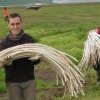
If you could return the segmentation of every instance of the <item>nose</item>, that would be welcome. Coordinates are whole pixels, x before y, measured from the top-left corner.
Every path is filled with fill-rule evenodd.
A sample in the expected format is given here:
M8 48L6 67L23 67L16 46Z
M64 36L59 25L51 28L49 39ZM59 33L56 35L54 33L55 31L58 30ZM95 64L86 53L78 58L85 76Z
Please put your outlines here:
M19 26L17 25L16 23L14 26L15 28Z

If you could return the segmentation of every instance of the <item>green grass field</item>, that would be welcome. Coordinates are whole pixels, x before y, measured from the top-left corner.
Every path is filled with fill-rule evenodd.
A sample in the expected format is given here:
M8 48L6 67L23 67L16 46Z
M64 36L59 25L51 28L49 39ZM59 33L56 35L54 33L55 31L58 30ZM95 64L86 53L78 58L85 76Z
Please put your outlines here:
M41 43L55 48L59 50L67 53L75 57L80 61L82 54L84 45L84 41L85 41L89 30L94 29L100 26L100 4L79 4L75 5L69 5L53 6L43 7L36 11L31 10L24 8L26 7L14 8L9 8L9 12L11 13L15 12L20 14L22 16L23 20L23 27L25 31L36 38L38 43ZM94 70L92 69L89 69L83 73L86 75L86 83L84 86L84 88L85 96L79 95L79 98L72 98L72 100L100 100L100 86L97 86L96 83L96 74ZM36 100L70 100L70 97L67 95L63 97L59 94L49 98L48 95L46 97L44 92L37 92L37 95L38 99ZM6 23L3 18L2 11L0 14L0 38L6 37L8 28ZM37 80L37 87L39 91L50 88L49 89L55 88L53 84L53 83L46 84L46 83L41 80ZM1 70L0 75L0 90L1 92L5 92L6 90L5 84L1 83L4 81L4 72L5 71Z

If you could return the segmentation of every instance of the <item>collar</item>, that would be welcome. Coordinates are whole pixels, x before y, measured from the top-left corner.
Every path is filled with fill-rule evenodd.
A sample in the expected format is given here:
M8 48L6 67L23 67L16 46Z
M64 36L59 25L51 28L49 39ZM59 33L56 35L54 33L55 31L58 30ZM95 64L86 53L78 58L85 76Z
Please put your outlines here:
M11 40L16 41L21 39L24 34L24 31L22 29L18 36L14 37L12 35L10 31L8 32L8 36Z

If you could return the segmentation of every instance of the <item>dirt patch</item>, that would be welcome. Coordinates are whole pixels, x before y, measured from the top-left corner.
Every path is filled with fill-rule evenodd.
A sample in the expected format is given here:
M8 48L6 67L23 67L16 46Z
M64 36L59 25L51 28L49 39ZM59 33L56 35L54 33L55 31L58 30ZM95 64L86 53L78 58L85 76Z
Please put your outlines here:
M49 68L43 69L39 68L39 71L37 68L35 71L36 78L40 79L47 83L48 85L48 83L52 83L53 81L54 85L52 88L44 89L37 91L40 95L41 93L40 98L36 99L39 100L54 100L54 98L58 97L62 97L64 93L64 89L61 85L57 86L56 83L56 73L50 66Z
M8 100L7 97L7 93L0 93L0 100Z
M38 78L42 80L43 80L43 81L48 83L49 82L55 81L56 79L56 74L54 70L50 68L45 69L41 70L35 69L35 74L36 78Z

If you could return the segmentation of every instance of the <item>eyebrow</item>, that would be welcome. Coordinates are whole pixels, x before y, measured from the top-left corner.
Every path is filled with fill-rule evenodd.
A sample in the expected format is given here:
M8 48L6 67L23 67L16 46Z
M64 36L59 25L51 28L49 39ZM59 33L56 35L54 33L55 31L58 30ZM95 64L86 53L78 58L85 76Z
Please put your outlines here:
M21 23L11 23L11 25L19 25Z

